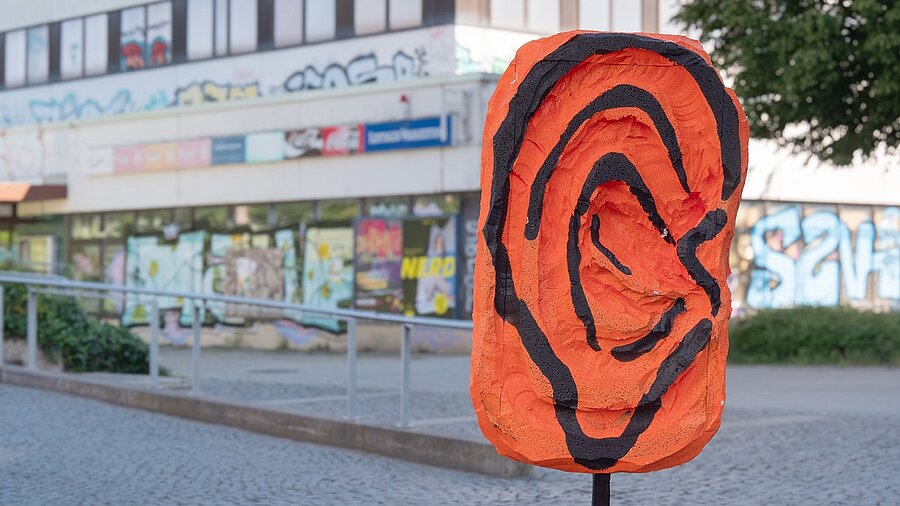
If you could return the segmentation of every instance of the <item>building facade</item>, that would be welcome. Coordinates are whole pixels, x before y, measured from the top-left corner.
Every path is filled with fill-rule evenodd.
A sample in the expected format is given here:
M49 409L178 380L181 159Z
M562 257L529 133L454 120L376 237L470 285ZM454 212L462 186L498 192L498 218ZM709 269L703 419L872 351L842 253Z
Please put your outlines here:
M577 28L622 31L673 32L677 0L172 0L151 2L119 0L4 2L4 12L17 12L0 23L0 253L8 260L85 279L174 290L201 291L281 299L326 307L348 307L452 318L470 316L483 117L497 78L522 43L546 34ZM849 303L885 309L900 304L900 214L896 160L862 163L850 173L782 154L766 143L754 142L748 184L732 257L736 310L792 305ZM134 326L147 322L147 311L140 301L124 298L94 308ZM164 303L169 334L190 326L191 314L175 299ZM236 308L210 306L204 321L241 326L249 319ZM280 325L286 340L308 325L338 331L333 322L286 317Z

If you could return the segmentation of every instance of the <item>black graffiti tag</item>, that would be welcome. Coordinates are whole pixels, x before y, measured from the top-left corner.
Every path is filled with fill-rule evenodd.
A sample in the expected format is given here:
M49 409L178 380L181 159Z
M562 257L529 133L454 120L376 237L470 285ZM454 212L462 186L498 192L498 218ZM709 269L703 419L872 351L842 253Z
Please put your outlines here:
M425 75L422 66L421 54L417 59L400 50L395 53L390 64L386 65L380 65L374 53L368 53L356 57L345 64L333 63L320 70L311 65L295 72L286 79L283 85L285 91L291 92L317 89L340 88L362 84L384 82L391 82Z

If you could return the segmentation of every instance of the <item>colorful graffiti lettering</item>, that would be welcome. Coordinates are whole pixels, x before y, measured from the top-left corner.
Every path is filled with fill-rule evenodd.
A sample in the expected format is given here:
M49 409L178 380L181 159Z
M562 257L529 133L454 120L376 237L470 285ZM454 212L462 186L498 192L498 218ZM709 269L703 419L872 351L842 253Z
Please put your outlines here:
M184 232L172 241L166 241L156 236L136 236L127 238L124 281L125 285L173 291L211 293L297 302L298 275L297 271L296 232L291 229L284 229L269 233L210 234L205 231ZM204 309L215 322L239 325L246 323L246 318L267 316L248 312L253 308L209 302ZM140 298L130 295L126 299L122 313L123 325L147 324L150 310ZM178 315L175 320L176 326L190 326L192 321L191 302L175 298L160 298L160 311ZM296 315L284 314L285 319Z
M290 48L242 55L239 61L231 58L173 65L172 26L162 7L158 13L152 14L156 4L149 4L145 20L141 8L134 11L133 18L123 22L118 58L119 72L88 81L76 79L19 90L9 90L0 97L0 125L4 127L75 120L195 104L253 98L290 92L388 82L431 75L449 75L455 72L452 32L440 27L386 34L382 44L372 44L373 40L345 41L324 57L320 49L309 47ZM153 68L152 73L127 72L138 68Z
M41 100L37 99L30 101L29 107L33 121L37 123L45 123L89 118L125 113L134 109L130 91L124 89L118 91L108 100L92 98L80 98L74 93L69 93L58 99Z
M746 309L787 307L801 305L837 305L843 303L876 308L896 307L900 302L900 208L849 206L837 211L833 207L795 204L760 207L763 203L747 203L747 212L738 217L738 226L744 229L735 240L732 255L732 268L737 274L731 279L735 289L735 310L739 312ZM757 219L747 220L747 214L757 214Z
M230 101L251 98L257 98L261 96L258 83L254 82L242 84L218 83L208 80L198 82L176 89L173 106L179 106Z
M390 64L380 64L375 54L371 53L355 57L346 64L332 63L321 69L315 67L311 65L292 73L285 81L283 85L285 91L292 92L304 90L336 88L372 83L391 82L426 75L423 68L424 53L416 52L416 58L401 50L395 53Z

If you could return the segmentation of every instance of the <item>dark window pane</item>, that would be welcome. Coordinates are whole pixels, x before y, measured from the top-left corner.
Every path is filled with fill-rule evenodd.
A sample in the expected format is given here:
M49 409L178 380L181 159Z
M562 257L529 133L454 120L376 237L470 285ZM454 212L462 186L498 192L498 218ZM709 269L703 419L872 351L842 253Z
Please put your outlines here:
M346 199L344 200L339 200L323 201L319 203L320 208L319 219L328 221L337 220L349 220L359 216L359 202L355 199Z
M235 207L234 216L235 225L240 227L243 226L248 226L253 230L259 230L267 228L270 226L269 212L270 206L266 204L258 205L240 205Z
M459 199L456 195L447 194L445 195L439 195L419 196L415 198L414 209L413 213L417 216L432 216L457 214L460 208Z
M172 211L167 208L162 210L152 210L140 211L138 215L135 228L138 233L157 233L162 232L164 227L172 222Z
M281 227L290 226L295 226L301 223L313 221L313 204L309 202L298 203L281 204L275 205L276 220L277 226Z
M230 209L227 207L219 207L197 208L194 211L194 228L199 229L226 230L231 228Z
M114 238L121 238L134 233L134 221L135 217L133 212L124 212L122 213L114 213L106 214L104 218L104 227L105 237Z
M82 239L94 239L103 237L102 216L98 214L94 215L77 215L72 217L72 238L77 240Z
M379 198L366 198L366 215L374 217L404 217L410 214L409 198L405 197L383 197Z

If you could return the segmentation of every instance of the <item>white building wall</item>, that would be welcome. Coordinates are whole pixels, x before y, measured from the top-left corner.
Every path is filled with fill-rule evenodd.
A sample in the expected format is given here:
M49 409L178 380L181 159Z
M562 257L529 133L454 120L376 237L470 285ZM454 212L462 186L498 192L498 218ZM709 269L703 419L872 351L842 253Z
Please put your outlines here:
M467 78L449 78L420 81L403 85L371 86L354 90L313 92L288 99L261 99L240 104L109 118L81 125L77 129L82 150L73 170L68 171L69 195L65 211L70 213L100 211L374 196L478 191L480 164L481 96L483 87L491 88L478 75ZM108 146L123 146L219 136L240 135L258 131L280 130L439 116L443 113L452 118L454 145L449 147L365 153L344 156L314 157L268 163L252 163L157 171L147 170L131 174L97 174L88 169L86 158L91 150Z

